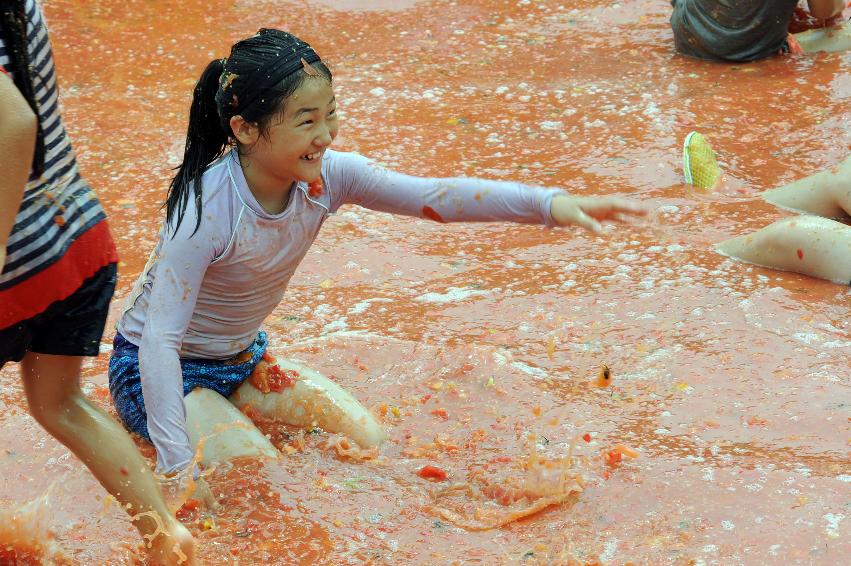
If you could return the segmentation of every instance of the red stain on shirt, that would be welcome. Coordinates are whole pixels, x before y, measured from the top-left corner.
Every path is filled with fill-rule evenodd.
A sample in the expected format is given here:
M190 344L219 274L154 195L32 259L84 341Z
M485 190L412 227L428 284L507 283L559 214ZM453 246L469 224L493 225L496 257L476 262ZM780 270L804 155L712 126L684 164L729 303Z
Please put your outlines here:
M445 223L445 221L435 210L428 206L424 206L422 209L423 216L436 222Z
M803 259L803 253L802 249L797 249L797 255L799 259Z
M321 180L317 180L308 184L308 196L315 198L320 196L323 194L324 188Z

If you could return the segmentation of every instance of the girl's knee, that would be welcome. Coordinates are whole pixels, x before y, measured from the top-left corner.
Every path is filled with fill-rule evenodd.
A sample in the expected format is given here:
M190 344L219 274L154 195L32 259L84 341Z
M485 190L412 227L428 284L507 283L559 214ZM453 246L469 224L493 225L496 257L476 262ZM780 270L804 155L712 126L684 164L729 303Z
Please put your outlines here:
M198 457L203 465L208 466L214 463L245 456L259 458L278 458L278 452L268 439L259 431L250 419L229 401L217 392L203 388L197 388L184 398L187 412L187 431L191 443L199 448Z

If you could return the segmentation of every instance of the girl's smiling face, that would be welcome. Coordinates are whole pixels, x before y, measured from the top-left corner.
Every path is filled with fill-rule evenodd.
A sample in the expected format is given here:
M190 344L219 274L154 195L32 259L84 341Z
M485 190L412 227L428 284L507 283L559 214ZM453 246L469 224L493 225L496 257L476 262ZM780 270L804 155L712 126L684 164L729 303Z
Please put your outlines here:
M242 146L242 161L254 170L252 177L259 173L267 187L273 185L285 190L298 181L312 182L320 180L322 156L337 134L338 128L335 97L331 83L325 77L307 77L295 92L284 101L284 110L272 119L265 133L261 132L256 124L245 122L240 115L230 119L234 134Z

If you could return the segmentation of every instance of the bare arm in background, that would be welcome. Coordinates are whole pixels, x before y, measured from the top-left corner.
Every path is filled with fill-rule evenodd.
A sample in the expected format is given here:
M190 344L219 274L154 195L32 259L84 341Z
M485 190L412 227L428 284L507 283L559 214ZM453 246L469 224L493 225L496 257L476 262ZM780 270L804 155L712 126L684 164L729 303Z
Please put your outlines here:
M29 175L34 152L37 130L37 118L9 76L0 72L0 153L3 157L3 172L0 176L0 273L5 262L7 240L11 233Z
M841 13L845 7L845 3L844 0L808 0L808 7L811 14L816 18L824 20L831 18Z
M792 34L805 53L828 52L842 52L851 50L851 22L843 22L826 28L811 29L800 33ZM812 15L823 20L827 20L842 13L844 6L843 0L809 0L808 4Z

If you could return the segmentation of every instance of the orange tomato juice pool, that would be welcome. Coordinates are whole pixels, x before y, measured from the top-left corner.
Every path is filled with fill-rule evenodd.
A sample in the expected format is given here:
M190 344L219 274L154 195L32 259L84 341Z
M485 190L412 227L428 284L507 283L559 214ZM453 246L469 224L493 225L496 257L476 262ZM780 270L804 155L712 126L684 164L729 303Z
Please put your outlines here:
M64 118L85 176L104 202L122 259L112 321L154 245L171 170L180 160L192 87L207 62L262 26L288 29L311 43L332 67L342 117L337 149L358 151L400 171L429 176L468 175L563 187L576 195L619 194L645 200L658 209L651 224L611 227L601 239L578 230L502 224L441 224L346 207L329 219L266 327L275 354L300 360L331 377L382 416L390 438L376 459L339 459L323 433L259 423L283 453L275 462L236 462L218 467L209 480L224 509L212 518L197 510L185 513L204 564L841 564L851 556L849 288L733 262L713 252L713 244L788 215L758 199L760 192L837 164L851 148L851 53L777 58L753 64L723 65L675 56L664 0L560 2L554 0L286 1L175 2L44 0L60 78ZM126 564L138 559L138 536L121 509L103 505L106 494L80 463L29 418L15 365L0 371L1 506L10 510L51 490L45 522L72 564ZM508 470L534 451L553 461L564 458L574 442L575 469L584 476L584 489L564 502L500 528L470 532L441 517L433 497L441 487ZM680 145L693 128L712 141L727 178L721 190L703 195L682 184ZM113 414L106 384L107 355L85 363L84 390ZM592 386L604 363L611 369L611 387Z

